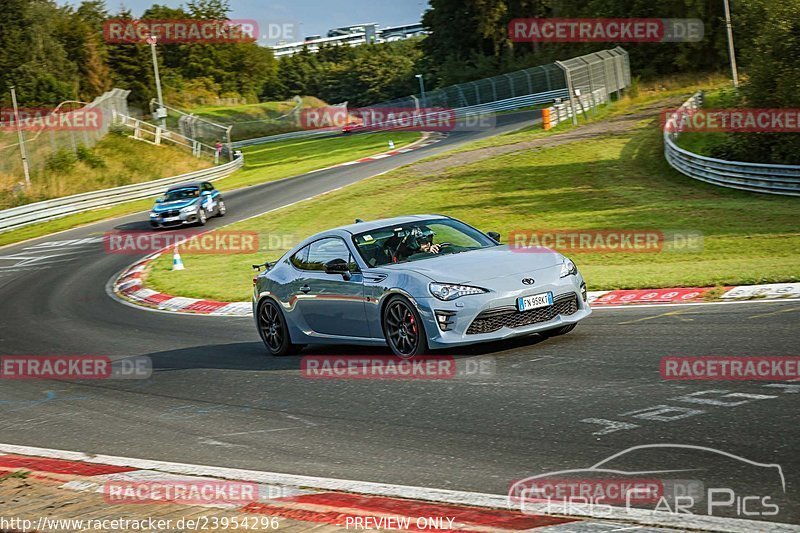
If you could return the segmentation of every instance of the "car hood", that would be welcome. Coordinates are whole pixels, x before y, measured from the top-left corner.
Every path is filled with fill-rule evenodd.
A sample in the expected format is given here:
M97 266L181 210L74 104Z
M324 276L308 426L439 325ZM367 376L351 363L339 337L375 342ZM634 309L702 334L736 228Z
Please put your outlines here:
M153 212L160 212L177 209L181 209L189 206L194 204L198 199L197 198L193 199L185 200L180 200L168 202L164 202L155 204L153 208Z
M514 251L507 245L503 245L454 254L450 254L412 262L383 266L388 269L410 271L425 275L434 281L448 283L475 284L516 274L529 273L533 271L560 266L563 260L561 254L546 248L540 248L535 252L526 252Z

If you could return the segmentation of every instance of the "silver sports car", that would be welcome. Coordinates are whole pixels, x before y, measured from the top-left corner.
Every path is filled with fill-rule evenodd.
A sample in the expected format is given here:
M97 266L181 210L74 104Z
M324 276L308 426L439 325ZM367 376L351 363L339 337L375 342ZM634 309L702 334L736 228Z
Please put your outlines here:
M258 330L270 354L277 355L295 353L306 344L349 344L388 345L397 356L410 357L434 349L503 339L536 333L548 336L566 334L591 313L586 297L586 286L573 261L547 248L521 251L499 243L499 233L484 233L456 219L439 215L415 215L354 224L322 232L303 241L275 263L262 265L266 270L254 278L253 310Z

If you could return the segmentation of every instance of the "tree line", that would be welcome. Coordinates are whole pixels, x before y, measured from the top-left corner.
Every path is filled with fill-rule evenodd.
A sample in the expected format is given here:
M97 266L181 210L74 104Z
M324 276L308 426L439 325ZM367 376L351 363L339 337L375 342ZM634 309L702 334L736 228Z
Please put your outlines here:
M218 98L252 102L290 98L296 95L313 95L331 103L349 102L357 107L418 93L415 74L423 73L428 88L470 81L611 47L614 43L513 43L508 36L508 22L518 17L601 18L698 18L705 23L705 38L698 42L621 44L630 54L632 73L645 79L677 73L727 70L729 61L722 0L480 0L432 0L422 20L429 33L425 38L355 47L329 46L314 54L306 50L277 61L271 50L251 42L231 44L165 44L157 46L166 101L179 106L212 103ZM110 19L132 19L131 11L110 12L104 0L84 0L75 6L59 6L52 0L4 0L0 16L0 105L9 105L7 86L16 85L22 105L53 105L65 100L88 101L113 86L132 90L131 104L146 110L155 86L149 44L110 44L103 40L103 24ZM740 65L747 78L739 96L743 105L766 107L798 107L800 90L800 3L796 0L732 0L733 25ZM231 10L227 0L188 0L183 7L171 8L155 4L142 13L141 19L227 19ZM777 149L776 154L794 150L794 143ZM732 143L731 153L749 152ZM776 142L772 137L762 136L770 146Z

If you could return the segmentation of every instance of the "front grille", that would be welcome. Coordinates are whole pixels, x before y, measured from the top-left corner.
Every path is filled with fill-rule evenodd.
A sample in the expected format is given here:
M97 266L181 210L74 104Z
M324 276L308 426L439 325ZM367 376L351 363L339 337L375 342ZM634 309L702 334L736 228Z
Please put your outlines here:
M179 216L180 212L179 210L169 210L171 211L166 211L162 213L163 218L164 217L172 217Z
M479 314L469 327L466 334L481 334L496 331L503 327L516 328L551 320L559 315L572 315L578 311L578 297L575 293L555 297L553 305L536 309L520 312L510 307L486 311Z

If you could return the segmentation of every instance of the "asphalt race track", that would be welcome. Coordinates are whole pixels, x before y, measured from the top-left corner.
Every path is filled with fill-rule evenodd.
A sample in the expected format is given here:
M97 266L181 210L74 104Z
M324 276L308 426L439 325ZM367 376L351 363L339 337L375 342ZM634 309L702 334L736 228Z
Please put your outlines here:
M152 357L155 372L151 380L87 382L4 381L0 386L0 442L113 455L307 475L502 494L513 481L545 472L588 467L631 446L660 443L711 447L755 462L781 465L786 481L785 495L775 471L697 451L669 449L655 453L639 450L616 464L630 471L681 469L680 479L701 480L706 486L737 487L736 496L771 494L782 510L769 520L790 523L800 522L800 460L798 456L800 383L663 381L658 373L662 356L729 355L796 355L799 302L599 309L569 335L548 340L533 338L446 352L460 361L487 361L491 372L448 380L309 380L299 375L300 357L268 358L250 318L169 315L126 306L106 295L106 283L137 257L104 253L103 242L63 243L117 229L147 229L146 216L136 214L0 249L0 353L7 355L105 355L115 358L139 355ZM263 212L383 172L494 131L455 134L428 148L353 167L342 167L225 194L229 216L208 222L211 228ZM374 354L388 351L342 347L306 351L321 354ZM532 114L500 115L500 129L513 129ZM717 515L737 516L735 512L716 511Z

